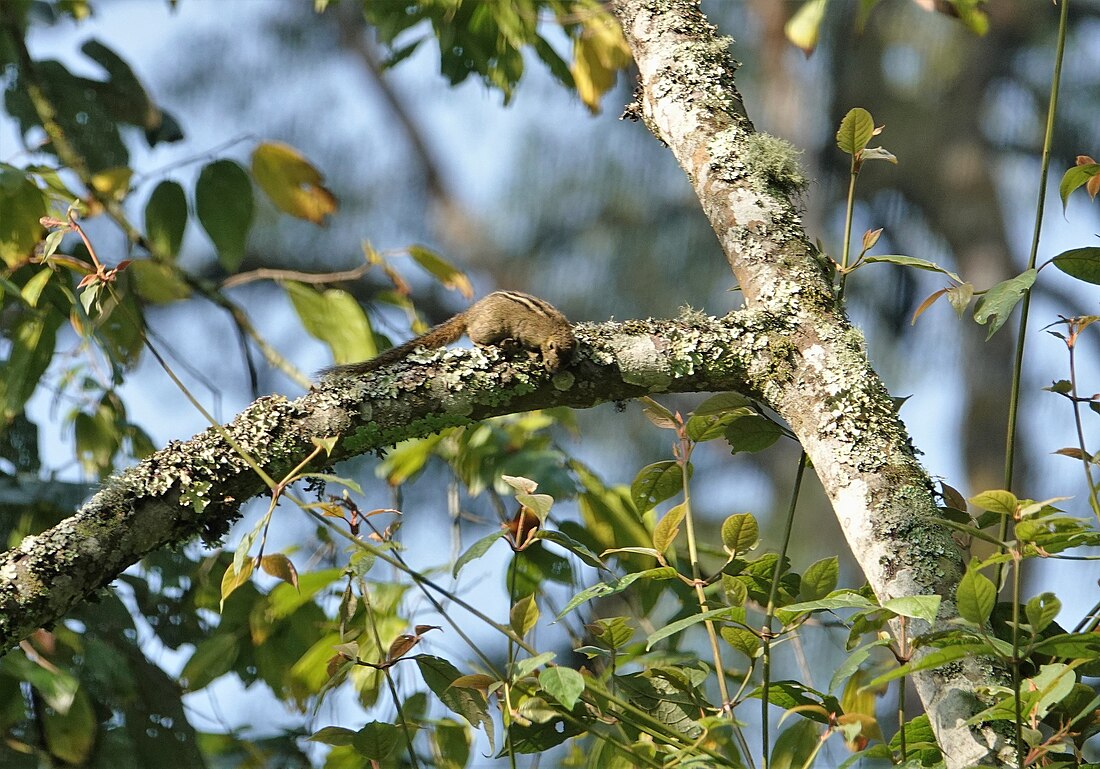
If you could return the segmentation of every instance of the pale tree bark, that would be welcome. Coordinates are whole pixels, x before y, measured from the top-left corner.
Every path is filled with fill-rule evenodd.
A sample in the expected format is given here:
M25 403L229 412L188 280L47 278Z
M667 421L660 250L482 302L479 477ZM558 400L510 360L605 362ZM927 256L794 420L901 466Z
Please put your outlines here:
M938 520L931 481L915 457L915 451L883 385L869 364L861 334L847 322L790 200L780 170L753 157L760 144L734 83L736 64L728 50L732 40L718 36L693 0L614 0L613 11L622 25L639 70L638 102L630 109L672 152L688 176L726 254L749 309L782 321L785 331L764 354L772 357L769 380L758 384L770 406L786 419L812 462L857 561L880 599L935 594L944 598L934 628L909 625L907 633L950 629L949 621L958 615L953 601L965 558ZM984 708L977 693L980 686L1006 683L985 660L971 660L912 676L949 766L962 767L1013 760L1010 744L990 727L968 728L964 721Z

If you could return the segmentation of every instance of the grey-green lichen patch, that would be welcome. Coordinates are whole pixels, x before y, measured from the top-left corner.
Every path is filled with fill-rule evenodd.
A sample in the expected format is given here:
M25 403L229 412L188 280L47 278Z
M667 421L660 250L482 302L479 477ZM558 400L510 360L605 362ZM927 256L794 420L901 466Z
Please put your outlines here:
M650 334L621 334L612 339L608 345L615 361L622 372L623 381L659 391L667 388L672 379L672 372L669 365L666 351L658 338Z
M764 180L786 194L801 191L808 186L809 180L802 170L799 160L802 152L787 140L762 132L749 134L745 141L745 164L754 177Z

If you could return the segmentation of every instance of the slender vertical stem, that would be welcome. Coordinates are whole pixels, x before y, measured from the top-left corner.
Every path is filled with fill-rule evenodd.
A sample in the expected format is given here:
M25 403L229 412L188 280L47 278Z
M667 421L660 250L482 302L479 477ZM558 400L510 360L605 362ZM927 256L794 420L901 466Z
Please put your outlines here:
M804 450L800 453L794 485L784 527L781 547L773 573L764 624L761 632L763 647L761 715L762 768L767 769L769 764L769 693L770 681L772 624L776 607L778 588L793 528L794 516L807 462L807 456Z
M1021 663L1019 649L1020 600L1022 561L1018 556L1013 558L1012 583L1012 625L1011 630L1012 658L1011 662L1013 691L1015 736L1017 753L1017 765L1019 769L1023 769L1027 745L1023 741L1021 690Z
M700 611L706 612L708 607L703 587L691 506L690 482L688 470L691 450L691 443L684 433L681 425L680 446L678 461L681 469L684 494L685 520L686 533L694 587ZM721 701L721 710L732 718L732 704L729 697L717 634L712 620L704 621L714 663Z
M1049 167L1052 148L1054 126L1067 29L1069 0L1062 0L1054 67L1049 97L1046 125L1041 156L1041 164L1032 241L1027 264L1028 269L1035 268L1041 234ZM1031 299L1031 290L1024 293L1017 335L1005 443L1004 474L1003 489L1011 491L1013 480L1015 445L1024 351ZM1000 526L998 539L1003 542L1007 540L1009 519L1004 516ZM998 565L995 583L1000 588L1003 565Z

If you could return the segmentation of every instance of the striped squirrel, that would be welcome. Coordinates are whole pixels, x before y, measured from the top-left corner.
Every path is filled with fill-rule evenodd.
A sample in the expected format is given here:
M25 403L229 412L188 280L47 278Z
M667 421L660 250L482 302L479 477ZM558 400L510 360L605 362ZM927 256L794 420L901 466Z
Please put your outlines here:
M547 302L525 293L514 291L497 291L487 295L463 311L410 341L389 349L366 361L331 367L321 372L324 377L344 377L361 375L400 361L417 348L439 348L457 340L465 333L475 344L501 346L512 344L540 353L545 368L552 373L570 361L575 347L575 339L569 322L563 314Z

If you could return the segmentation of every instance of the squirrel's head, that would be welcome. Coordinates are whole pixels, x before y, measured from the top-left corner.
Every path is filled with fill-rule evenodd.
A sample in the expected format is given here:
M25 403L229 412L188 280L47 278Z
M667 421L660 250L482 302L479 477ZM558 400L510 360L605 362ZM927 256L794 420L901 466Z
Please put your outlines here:
M569 332L549 338L543 346L542 351L543 362L548 371L554 372L571 361L576 345L573 333Z

